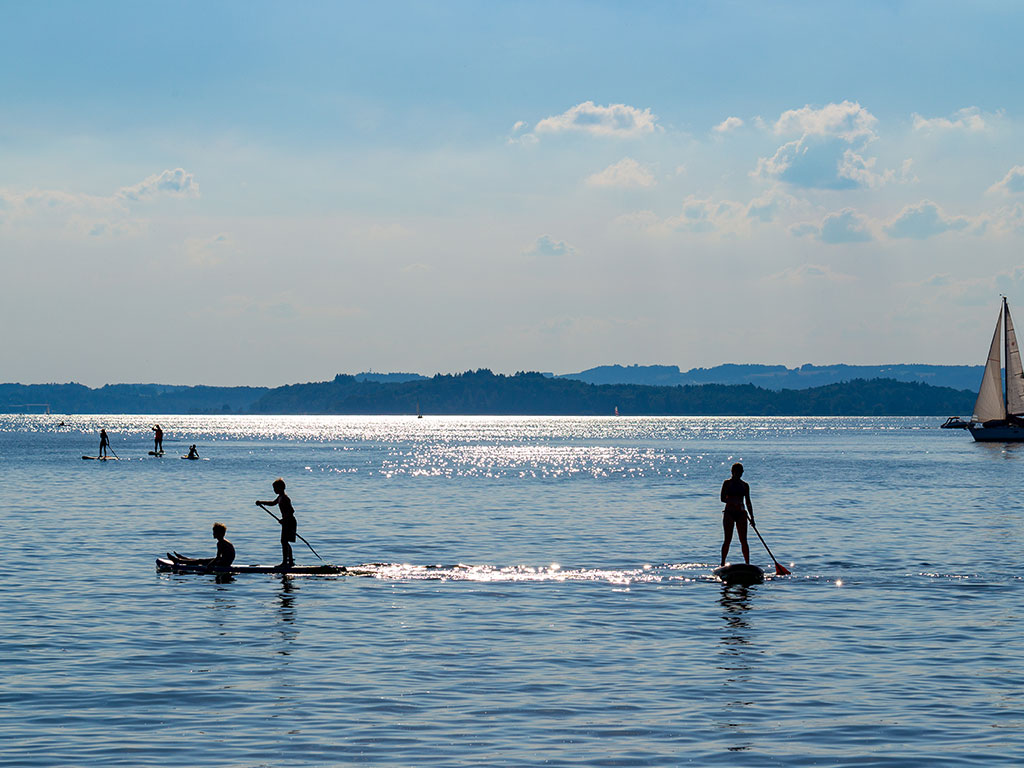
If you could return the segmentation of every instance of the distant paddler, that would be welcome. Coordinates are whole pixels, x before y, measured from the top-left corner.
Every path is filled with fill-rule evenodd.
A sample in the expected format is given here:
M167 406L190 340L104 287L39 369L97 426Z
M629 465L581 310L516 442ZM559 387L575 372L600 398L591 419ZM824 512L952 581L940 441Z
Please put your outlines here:
M721 565L725 565L730 546L734 525L738 534L745 563L750 564L749 546L747 540L747 527L748 513L750 522L754 524L754 518L749 485L741 479L744 469L741 463L732 464L731 478L724 481L719 498L726 504L723 515L724 541L721 552Z
M226 538L226 527L223 523L217 522L212 525L213 536L217 541L217 552L214 558L192 558L181 555L177 552L167 553L168 559L177 564L182 564L202 566L210 570L229 567L233 563L235 556L235 548Z
M151 428L154 433L154 454L159 454L163 453L162 441L163 439L163 431L158 423Z
M108 449L110 445L110 441L104 428L101 428L100 437L100 444L98 453L98 457L102 458L106 458Z
M193 460L196 460L200 458L197 448L196 443L190 446L187 456L185 458Z

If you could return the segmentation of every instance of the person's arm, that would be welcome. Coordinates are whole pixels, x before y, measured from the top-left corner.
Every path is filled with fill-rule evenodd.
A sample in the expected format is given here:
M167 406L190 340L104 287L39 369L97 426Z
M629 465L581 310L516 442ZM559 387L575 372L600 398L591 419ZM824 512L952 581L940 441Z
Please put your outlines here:
M275 500L271 501L262 501L258 500L254 503L257 505L264 506L277 506L279 502L279 498L275 498Z
M724 503L728 503L728 498L726 492L728 485L728 481L723 482L723 483L720 495L720 500Z
M753 524L754 519L754 515L752 503L750 493L749 485L746 486L745 493L745 500L750 520Z

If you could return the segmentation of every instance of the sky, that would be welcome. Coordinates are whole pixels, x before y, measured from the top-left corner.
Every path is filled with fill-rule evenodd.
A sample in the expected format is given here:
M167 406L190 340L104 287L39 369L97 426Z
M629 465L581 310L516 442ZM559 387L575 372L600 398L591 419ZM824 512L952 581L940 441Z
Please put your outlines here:
M0 44L0 381L266 385L325 380L340 372L578 371L605 363L710 366L725 363L982 364L1001 300L1024 307L1024 121L1022 92L1024 5L1010 2L269 2L41 2L4 5Z

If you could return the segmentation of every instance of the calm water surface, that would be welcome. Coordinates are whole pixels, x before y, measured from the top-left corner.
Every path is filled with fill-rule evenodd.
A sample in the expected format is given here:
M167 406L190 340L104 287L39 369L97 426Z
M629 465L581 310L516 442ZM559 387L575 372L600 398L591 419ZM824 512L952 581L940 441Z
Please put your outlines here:
M590 766L983 766L1024 764L1024 642L1022 638L1024 446L979 445L962 432L937 430L938 419L686 418L0 417L4 560L0 595L0 766L331 766ZM156 574L153 559L172 548L194 555L213 554L212 522L223 521L243 563L279 562L278 525L253 504L279 475L286 479L303 534L324 558L342 564L371 564L372 577L182 576ZM745 462L760 530L792 575L749 588L726 588L710 579L722 535L718 489L734 461ZM97 451L99 426L106 426L120 462L81 461ZM165 428L165 458L147 457L156 420ZM209 461L179 461L192 442ZM771 562L754 537L754 561L771 571ZM299 562L318 562L298 541Z

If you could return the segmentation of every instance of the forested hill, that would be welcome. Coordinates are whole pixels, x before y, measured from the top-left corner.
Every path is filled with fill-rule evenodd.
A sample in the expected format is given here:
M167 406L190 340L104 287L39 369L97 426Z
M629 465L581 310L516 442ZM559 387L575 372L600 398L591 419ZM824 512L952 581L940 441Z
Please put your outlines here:
M634 385L593 385L569 379L553 379L538 373L520 373L512 376L496 375L486 369L457 375L437 375L430 379L392 385L360 380L340 374L333 381L280 387L266 393L251 407L254 412L273 414L413 414L419 409L424 414L537 415L612 415L616 409L624 415L969 415L974 405L974 392L885 379L859 380L809 389L773 391L751 385L705 385L662 387Z
M41 413L46 405L52 413L125 413L129 414L222 413L301 414L416 414L489 415L612 415L616 409L623 415L971 415L975 392L885 379L859 380L807 389L770 390L752 385L713 384L680 386L596 385L534 373L498 376L486 369L454 375L443 374L407 381L383 380L339 374L332 381L284 386L276 388L143 385L119 384L93 389L77 384L32 385L0 384L0 413Z

